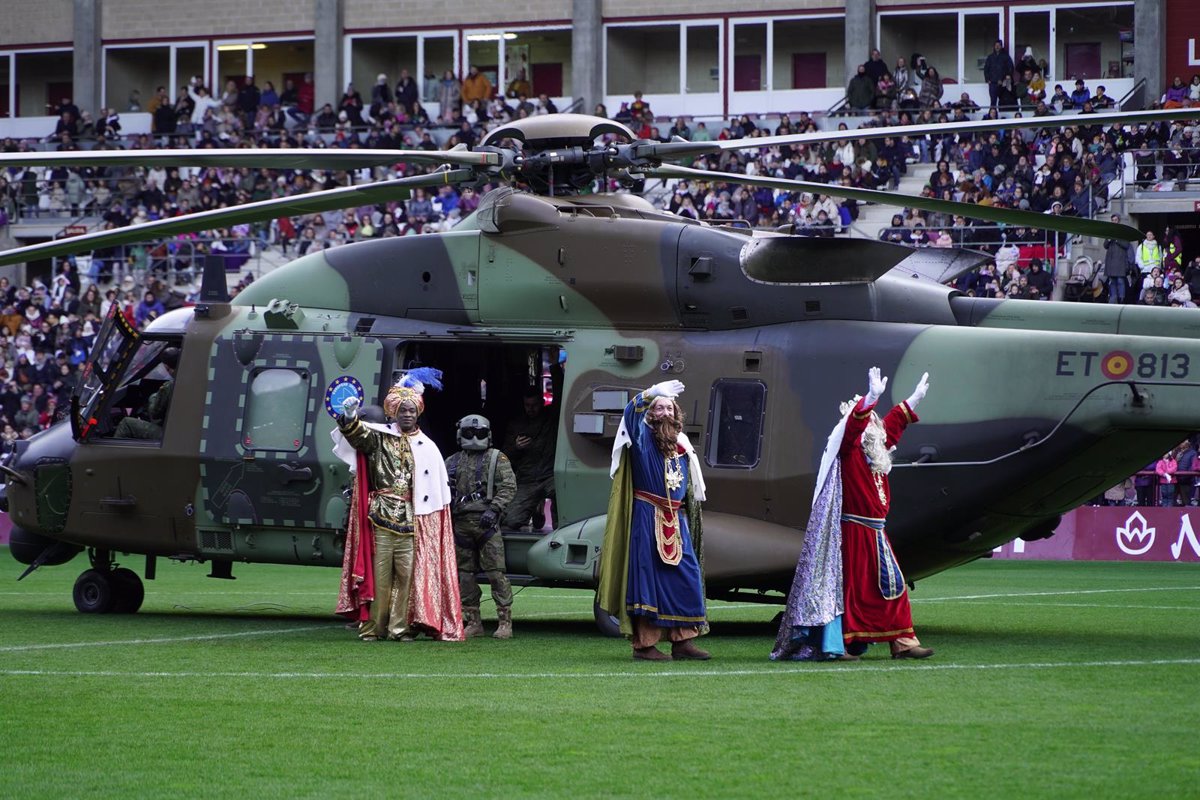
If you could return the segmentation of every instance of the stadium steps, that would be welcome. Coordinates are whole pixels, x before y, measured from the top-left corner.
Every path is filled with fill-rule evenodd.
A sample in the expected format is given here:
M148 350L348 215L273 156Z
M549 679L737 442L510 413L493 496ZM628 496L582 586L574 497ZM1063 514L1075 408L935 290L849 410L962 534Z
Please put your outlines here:
M883 229L890 226L893 215L902 211L899 207L888 205L870 204L860 206L859 217L851 228L851 238L877 238ZM898 192L908 195L919 195L929 176L933 166L929 164L915 164L909 166L908 174L900 180Z

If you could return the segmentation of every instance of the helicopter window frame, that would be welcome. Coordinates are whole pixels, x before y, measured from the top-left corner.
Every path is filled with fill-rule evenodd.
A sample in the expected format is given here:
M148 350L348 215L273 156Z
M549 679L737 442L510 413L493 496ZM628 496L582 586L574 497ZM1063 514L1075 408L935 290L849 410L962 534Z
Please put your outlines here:
M763 380L722 378L714 382L711 389L707 424L707 437L705 451L705 464L714 468L753 470L761 463L767 401L767 385ZM726 437L722 434L721 415L732 405L736 421L746 428L740 432L745 442L753 444L752 458L742 462L718 459ZM742 416L747 416L747 411L732 402L727 389L756 388L757 414L753 414L753 407L749 410L753 420L743 420ZM746 455L749 451L743 446L734 456ZM744 397L737 402L744 402Z
M240 429L241 445L247 451L278 453L297 453L305 446L305 438L309 415L312 376L309 370L293 366L272 366L255 367L246 384L245 405ZM281 403L292 403L301 412L286 446L276 446L285 440L275 435L260 443L253 434L256 412L265 414L264 419L288 424L280 413ZM263 409L261 405L268 389L256 392L255 386L264 375L289 371L297 377L296 383L290 386L278 387L279 390L295 391L296 398L281 397L273 399L269 408Z

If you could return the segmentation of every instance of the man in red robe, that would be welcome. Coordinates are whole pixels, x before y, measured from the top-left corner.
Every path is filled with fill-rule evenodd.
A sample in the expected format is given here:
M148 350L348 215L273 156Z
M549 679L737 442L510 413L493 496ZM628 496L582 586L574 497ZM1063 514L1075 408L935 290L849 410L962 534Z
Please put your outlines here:
M928 373L923 375L912 395L880 419L873 411L888 382L877 367L870 368L868 396L858 399L845 421L845 428L838 451L842 486L841 527L844 599L843 635L849 653L861 652L869 642L889 642L893 658L928 658L934 650L922 647L913 630L910 604L904 579L884 527L891 500L888 475L892 466L891 454L908 424L919 421L914 410L928 390Z

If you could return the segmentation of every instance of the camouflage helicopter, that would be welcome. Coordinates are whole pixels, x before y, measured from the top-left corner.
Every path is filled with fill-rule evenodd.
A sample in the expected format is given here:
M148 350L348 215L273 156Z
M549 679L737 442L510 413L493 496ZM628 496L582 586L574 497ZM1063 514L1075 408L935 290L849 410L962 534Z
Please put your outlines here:
M418 365L443 369L446 389L431 402L421 427L453 453L454 420L473 412L491 417L498 440L527 387L540 385L548 365L562 365L555 391L557 527L551 532L502 531L514 583L594 588L609 485L610 450L622 409L633 393L668 376L685 381L686 430L701 452L706 471L705 570L710 598L782 603L799 552L821 449L840 402L859 389L867 367L878 364L902 391L928 370L936 386L896 456L890 537L910 581L982 557L1003 542L1049 536L1059 518L1199 428L1200 318L1166 309L972 298L941 283L978 265L982 256L968 251L921 251L870 240L823 239L693 221L660 211L634 193L590 194L596 181L630 183L646 177L707 179L823 193L1082 235L1136 240L1139 231L1123 225L798 181L692 169L671 163L729 150L846 139L1027 126L1028 119L816 133L714 142L640 141L620 122L564 113L523 120L493 130L474 151L212 150L4 154L0 165L102 164L347 169L405 162L441 165L436 172L172 218L8 251L0 264L91 250L187 231L405 198L414 188L502 179L517 184L486 192L477 210L447 233L373 240L308 254L266 275L229 301L220 265L208 263L199 305L170 312L139 332L114 313L103 323L65 421L3 452L4 504L13 522L11 553L30 569L64 564L86 549L90 565L75 582L74 601L81 612L136 612L145 594L138 574L117 562L118 555L145 555L144 576L153 579L158 557L210 562L212 578L231 578L234 561L336 566L342 561L346 468L329 447L334 414L347 395L377 403L401 372ZM170 380L176 384L158 436L125 439L121 426ZM1089 122L1175 120L1186 111L1091 115Z

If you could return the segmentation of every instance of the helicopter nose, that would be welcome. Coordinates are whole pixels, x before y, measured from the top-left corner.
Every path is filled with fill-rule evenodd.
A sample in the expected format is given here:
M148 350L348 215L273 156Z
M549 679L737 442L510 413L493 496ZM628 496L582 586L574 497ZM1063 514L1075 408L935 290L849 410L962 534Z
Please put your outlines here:
M0 473L3 473L3 484L0 484L0 512L8 513L9 507L8 489L13 482L24 485L30 480L16 468L21 454L28 443L24 440L15 440L6 443L0 453Z

